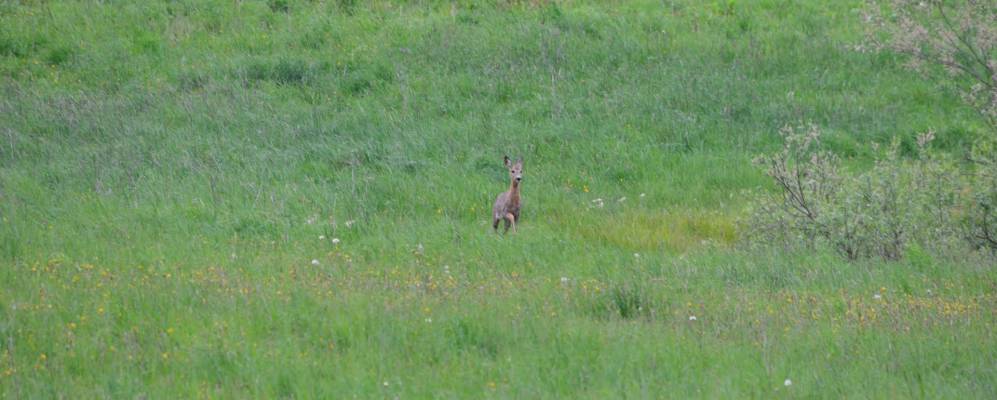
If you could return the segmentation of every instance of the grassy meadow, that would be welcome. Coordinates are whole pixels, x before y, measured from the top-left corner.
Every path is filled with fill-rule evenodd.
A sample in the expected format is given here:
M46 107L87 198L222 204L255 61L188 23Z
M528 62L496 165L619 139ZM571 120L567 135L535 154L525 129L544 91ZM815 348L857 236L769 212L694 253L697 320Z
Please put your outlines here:
M951 89L907 71L894 55L855 51L862 42L861 1L780 0L668 1L355 1L287 0L61 1L13 0L0 6L0 398L997 398L997 272L984 258L949 259L914 249L902 261L846 261L829 251L787 252L751 244L741 224L756 193L775 189L750 159L780 146L779 127L808 120L823 127L825 144L856 170L870 165L873 145L898 137L911 149L917 134L933 128L939 150L962 155L986 128ZM492 200L509 185L504 155L524 158L523 218L516 235L496 236L489 225Z

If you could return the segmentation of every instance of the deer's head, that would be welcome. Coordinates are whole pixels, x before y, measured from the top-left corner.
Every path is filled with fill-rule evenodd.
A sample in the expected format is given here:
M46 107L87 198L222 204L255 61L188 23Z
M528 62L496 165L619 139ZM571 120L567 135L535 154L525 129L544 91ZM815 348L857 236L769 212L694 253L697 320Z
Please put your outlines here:
M508 156L504 156L504 164L509 171L510 177L516 186L522 180L522 176L523 164L522 159L519 159L514 162L513 163Z

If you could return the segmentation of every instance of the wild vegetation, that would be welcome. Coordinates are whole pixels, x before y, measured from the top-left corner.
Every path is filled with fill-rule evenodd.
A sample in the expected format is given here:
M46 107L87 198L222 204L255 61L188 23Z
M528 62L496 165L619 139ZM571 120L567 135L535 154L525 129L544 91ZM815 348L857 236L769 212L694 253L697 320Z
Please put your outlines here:
M419 1L172 1L0 2L0 397L214 398L337 397L381 398L856 397L997 398L997 279L986 243L978 221L996 221L985 200L995 191L963 191L997 175L972 165L986 156L993 129L970 83L911 71L901 48L869 47L870 8L861 1ZM749 223L766 199L782 197L771 166L788 171L815 161L842 185L823 203L835 211L819 225L784 224L779 238L762 235ZM509 181L502 155L523 158L522 219L508 236L494 234L490 206ZM855 208L834 199L878 205L901 198L906 203L862 228L853 256L839 245Z

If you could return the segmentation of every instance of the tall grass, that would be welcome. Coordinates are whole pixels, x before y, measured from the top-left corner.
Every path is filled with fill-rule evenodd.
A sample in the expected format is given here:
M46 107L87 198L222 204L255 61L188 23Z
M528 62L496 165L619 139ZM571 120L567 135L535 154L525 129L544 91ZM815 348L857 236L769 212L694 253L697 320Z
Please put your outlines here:
M849 264L828 254L773 254L735 249L745 190L766 190L764 175L749 164L756 152L779 147L778 126L804 118L823 126L830 146L856 165L869 162L869 142L935 129L941 150L962 153L984 124L953 95L913 76L890 57L850 51L858 37L857 2L490 2L319 2L291 1L5 2L0 7L0 390L5 397L624 397L994 397L994 275L992 266L920 257L901 262ZM524 158L523 221L516 236L490 235L489 203L506 185L502 154Z

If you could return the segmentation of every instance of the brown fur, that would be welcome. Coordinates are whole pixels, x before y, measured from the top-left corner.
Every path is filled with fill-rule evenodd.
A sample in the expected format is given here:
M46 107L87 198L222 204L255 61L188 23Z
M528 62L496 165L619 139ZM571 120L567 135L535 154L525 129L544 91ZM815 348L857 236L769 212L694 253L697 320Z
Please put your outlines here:
M504 232L508 232L510 225L515 233L516 231L516 224L520 218L521 201L520 190L520 186L522 175L522 159L518 160L513 164L508 156L504 156L504 163L510 172L510 189L498 195L493 206L493 229L497 232L499 222L505 220L505 228Z

